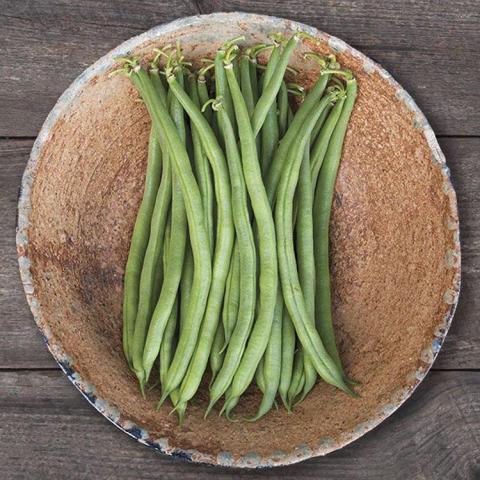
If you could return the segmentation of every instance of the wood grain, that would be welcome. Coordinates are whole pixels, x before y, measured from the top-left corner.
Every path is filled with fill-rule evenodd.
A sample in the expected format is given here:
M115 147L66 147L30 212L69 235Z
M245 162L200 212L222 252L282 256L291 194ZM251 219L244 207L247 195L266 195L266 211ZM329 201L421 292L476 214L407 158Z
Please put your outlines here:
M362 0L357 2L329 0L318 2L314 0L277 1L263 0L257 2L212 0L159 2L153 1L131 2L127 0L104 2L97 0L74 2L55 0L13 2L0 0L0 43L3 47L0 68L0 136L35 136L59 95L85 68L121 42L153 26L183 16L216 11L246 11L276 15L304 22L338 36L379 62L389 70L415 98L439 135L478 135L480 122L480 91L472 87L480 60L480 35L478 5L477 0L464 0L453 2L437 2L433 0L379 2L375 0Z
M44 345L40 335L30 313L20 281L15 244L15 231L17 200L21 177L27 161L33 142L29 140L1 140L0 146L0 296L0 368L54 368L56 364Z
M456 190L459 209L462 252L462 284L459 304L449 332L440 354L434 365L435 368L480 368L480 362L473 358L480 359L480 301L478 293L480 289L480 176L478 165L480 146L480 137L469 139L440 139L440 145L447 158L447 162L451 169L452 179Z
M172 0L168 2L149 1L135 2L124 0L109 2L94 0L72 2L60 0L12 2L8 0L0 0L0 43L2 47L2 58L0 68L0 136L36 136L46 116L62 93L85 68L122 42L154 26L177 18L196 14L197 10L192 1Z
M186 480L214 478L219 479L239 478L304 479L310 478L383 480L426 479L476 479L480 473L480 372L432 372L407 403L379 427L351 445L326 457L309 460L295 466L253 472L210 467L186 463L157 454L131 440L93 410L60 372L0 372L0 477L7 479L45 478L64 479L159 479L182 478Z
M15 217L18 187L32 144L31 140L2 140L0 144L0 256L0 316L3 320L0 324L0 368L29 368L54 367L55 364L43 345L27 306L19 279L14 240ZM441 145L447 157L457 190L461 221L463 256L463 283L460 303L450 331L434 368L450 369L467 368L480 368L480 301L476 293L480 288L480 200L478 196L480 189L480 173L478 169L478 153L480 149L480 138L456 139L441 139Z

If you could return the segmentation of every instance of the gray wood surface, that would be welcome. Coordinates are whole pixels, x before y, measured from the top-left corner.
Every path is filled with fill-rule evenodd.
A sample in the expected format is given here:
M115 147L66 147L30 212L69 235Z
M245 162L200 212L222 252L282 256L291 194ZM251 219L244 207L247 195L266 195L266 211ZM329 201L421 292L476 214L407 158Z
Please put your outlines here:
M41 0L16 1L0 0L0 479L171 478L249 478L402 479L480 479L480 196L480 93L476 86L480 56L480 7L477 0L363 0L225 1L221 0L159 1ZM413 96L433 125L450 166L458 196L461 221L462 259L463 272L461 297L455 320L432 371L407 404L377 429L339 452L286 468L253 472L233 471L189 464L153 453L127 437L94 411L67 380L46 350L29 311L20 285L15 252L15 216L19 184L34 138L57 98L82 70L120 42L155 25L186 15L235 10L272 14L302 21L342 38L385 66Z

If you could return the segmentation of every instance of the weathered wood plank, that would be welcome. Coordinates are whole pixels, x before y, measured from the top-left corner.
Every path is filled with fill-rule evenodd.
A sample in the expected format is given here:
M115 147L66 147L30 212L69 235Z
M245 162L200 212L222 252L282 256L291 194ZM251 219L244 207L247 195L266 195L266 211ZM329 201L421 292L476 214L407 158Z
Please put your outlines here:
M186 463L157 454L131 440L93 410L61 373L36 371L38 372L0 372L0 477L6 480L30 478L109 479L165 479L172 478L197 479L259 478L305 479L309 478L388 480L421 479L476 479L480 473L480 372L431 372L426 380L403 407L374 431L342 450L326 457L313 459L294 466L253 472L209 467Z
M0 144L0 338L0 368L31 368L56 367L55 363L45 347L29 310L20 281L15 245L15 226L17 203L17 199L21 176L25 167L33 142L24 140L2 140Z
M2 59L0 66L0 136L36 136L46 116L60 95L83 70L100 57L122 42L156 25L184 16L195 15L198 11L193 1L171 0L167 2L150 1L134 2L126 0L107 2L96 0L73 2L59 0L15 2L0 0L0 43L2 47Z
M55 365L42 343L25 301L18 273L15 248L15 215L18 189L21 176L32 145L32 141L20 140L2 140L0 145L0 259L0 319L0 368L26 368L51 367ZM461 218L463 253L463 283L460 303L449 335L434 368L447 369L470 368L480 368L480 301L476 293L480 288L480 200L477 195L480 190L480 175L477 164L480 147L480 138L454 139L456 138L441 139L441 145L447 157L457 189Z
M480 149L480 138L474 139L440 139L440 145L447 158L447 162L451 169L453 182L456 189L459 208L461 241L462 247L462 284L459 304L450 330L434 367L439 368L478 368L480 363L472 358L480 359L480 301L478 293L480 289L480 176L478 165L478 153Z
M3 47L0 69L0 136L35 136L56 99L83 69L120 42L153 26L176 18L201 12L240 10L277 15L305 22L340 37L380 62L397 78L419 103L439 135L474 135L479 133L480 115L480 92L471 87L480 58L477 46L480 42L478 3L474 0L463 0L459 2L436 2L432 0L408 1L396 0L392 1L364 0L352 3L347 0L260 1L256 2L214 0L157 2L153 1L131 2L124 0L114 2L86 1L80 3L52 0L15 2L0 0L0 43Z

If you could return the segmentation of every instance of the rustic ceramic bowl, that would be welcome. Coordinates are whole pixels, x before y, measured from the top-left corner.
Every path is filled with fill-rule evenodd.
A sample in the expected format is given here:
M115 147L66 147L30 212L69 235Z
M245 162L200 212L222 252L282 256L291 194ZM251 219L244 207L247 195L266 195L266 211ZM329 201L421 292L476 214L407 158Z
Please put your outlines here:
M96 408L123 431L156 450L195 461L221 465L251 467L288 464L338 449L372 429L401 405L427 373L447 332L458 298L460 279L460 250L456 200L443 154L427 121L408 94L382 68L340 40L305 25L268 16L234 13L191 17L160 26L122 44L90 67L67 89L49 115L35 143L23 178L19 209L17 243L22 280L30 306L50 350L70 379ZM132 229L144 182L149 120L127 77L108 77L117 56L133 53L147 59L153 48L181 39L187 57L195 60L212 53L224 40L243 33L247 43L264 40L269 32L292 32L299 29L312 33L319 41L302 46L324 53L334 52L343 66L352 69L359 81L359 96L351 120L337 183L332 228L332 255L335 322L341 353L350 376L360 381L360 399L352 399L322 382L290 416L281 408L255 423L231 423L215 415L202 419L208 392L205 388L189 408L184 428L179 428L167 405L156 412L157 391L152 392L143 400L122 356L121 337L122 279ZM299 48L292 63L301 71L299 81L309 85L318 74L316 65L303 59ZM238 411L253 412L260 398L254 390L246 395Z

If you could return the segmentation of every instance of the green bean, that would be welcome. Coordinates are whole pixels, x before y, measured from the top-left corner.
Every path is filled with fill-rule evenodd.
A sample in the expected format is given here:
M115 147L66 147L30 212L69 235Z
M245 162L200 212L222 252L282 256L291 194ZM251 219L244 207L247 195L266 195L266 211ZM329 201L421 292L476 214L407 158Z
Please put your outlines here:
M166 89L161 77L160 78L159 70L158 66L156 62L152 62L152 66L149 71L151 80L153 84L155 89L161 100L165 105L168 105Z
M153 315L162 326L162 335L171 312L181 280L184 262L187 238L187 219L182 191L176 173L172 171L172 197L171 230L168 255L169 255L168 269L165 273L165 280ZM142 359L140 356L138 368L143 368L144 382L148 381L152 366L159 351L162 340L161 336L154 338L149 328ZM170 99L170 111L181 141L185 144L186 136L184 110L175 98ZM180 70L176 74L183 83L183 75ZM142 382L141 375L138 380Z
M251 330L255 312L256 294L256 253L254 237L250 222L247 199L248 200L242 164L232 125L225 110L220 103L218 107L219 118L223 126L227 157L232 187L232 204L236 214L234 218L236 235L236 248L238 252L239 270L239 286L231 292L232 296L237 289L239 295L238 314L233 332L230 337L225 329L225 339L228 343L222 367L210 389L210 401L206 414L207 415L218 399L225 393L231 382L239 363ZM237 124L242 124L240 119Z
M264 394L266 389L265 385L264 368L264 357L262 357L259 362L255 373L255 379L258 387L260 391ZM267 348L268 350L268 345Z
M167 372L173 355L173 351L175 347L178 315L178 303L176 298L167 323L160 348L159 356L160 364L159 369L160 379L160 383L163 389L165 382ZM168 259L168 255L170 240L171 229L170 224L167 224L165 235L163 257L163 265L164 271L167 271Z
M167 147L170 153L174 169L178 177L182 191L187 214L190 238L194 260L194 277L192 286L189 313L189 318L192 322L196 322L198 318L203 318L211 281L211 257L207 247L208 240L202 208L199 189L195 179L185 147L180 138L173 122L155 90L147 73L131 60L125 68L135 86L139 91L146 105L157 133L164 136ZM159 318L154 312L150 325L148 337L160 343L168 317ZM146 345L144 351L144 359L153 362L158 354L159 345ZM157 307L162 306L162 302L158 301Z
M281 292L277 291L280 301L276 301L276 310L269 340L263 359L259 364L263 366L263 388L259 386L264 394L260 405L256 415L248 420L251 421L256 421L268 412L272 407L275 401L280 381L281 371L282 329L283 303Z
M206 221L207 232L209 236L209 244L210 252L213 253L214 245L213 207L214 203L214 194L212 182L212 175L210 166L203 149L200 136L198 130L192 122L191 128L193 148L193 155L196 177L199 185L204 213ZM190 76L188 84L189 88L189 94L192 100L198 108L202 108L199 93L200 88L197 89L197 83L194 76Z
M186 323L188 322L187 317L188 308L193 279L193 258L191 248L188 241L187 241L185 249L184 263L182 272L181 276L180 289L180 314L179 318L180 324L180 332L182 331Z
M214 63L215 63L215 89L217 97L222 97L222 102L232 124L235 133L237 128L235 115L231 95L223 66L225 55L225 50L222 48L216 52ZM219 125L222 135L221 125ZM218 122L218 114L216 117Z
M214 339L209 356L211 373L212 373L210 384L210 387L214 382L218 373L222 367L225 354L224 348L225 342L224 330L222 322L218 322L215 334ZM182 398L188 396L186 393L182 393ZM187 388L185 386L185 391Z
M201 106L206 105L209 99L209 94L206 79L204 75L199 75L197 79L197 85L199 101ZM203 111L203 113L209 124L212 124L213 112L211 106L207 106Z
M313 197L312 182L310 170L310 139L307 139L307 146L304 151L302 163L300 169L299 180L297 188L297 201L298 207L295 228L295 236L297 252L298 270L299 278L303 293L308 315L311 320L315 319L315 265L314 250L313 227ZM317 376L316 371L310 359L309 355L304 353L304 373L305 379L302 399L309 393L315 384Z
M123 351L128 362L132 368L132 348L139 297L139 286L143 262L150 235L150 225L159 188L162 169L162 159L160 146L152 129L149 143L147 167L143 198L136 219L132 234L130 248L125 270L124 283L123 322ZM162 192L166 190L168 186L163 186Z
M345 98L340 98L331 111L321 129L312 149L311 158L311 167L312 187L314 191L316 187L321 167L325 157L329 142L339 118L345 102Z
M314 224L316 267L317 284L316 293L316 306L318 321L318 329L327 351L339 370L342 370L341 360L337 349L332 321L329 258L329 225L337 172L341 159L344 139L357 94L357 84L355 79L347 76L346 87L346 99L332 135L330 139L316 187L315 201L314 205L316 216Z
M304 367L304 350L299 347L295 353L291 382L288 390L287 397L287 402L288 406L286 410L291 411L293 405L295 400L296 396L302 391L305 380Z
M191 373L182 385L180 402L184 402L193 396L197 390L206 367L224 296L226 280L231 258L234 236L234 231L231 202L231 192L227 166L223 152L210 126L198 108L181 87L173 75L167 73L167 80L173 93L182 105L197 129L202 140L203 147L212 167L218 208L217 240L215 250L212 281L204 318L194 322L189 314L189 329L185 329L185 335L180 335L178 348L169 371L167 383L170 391L177 387L182 381L190 360L193 362ZM161 395L164 399L168 389Z
M263 77L261 90L262 94L272 78L275 72L275 70L279 63L281 55L281 49L279 44L275 43L273 46L270 57L267 63ZM288 64L288 58L287 61Z
M249 58L250 86L252 98L250 102L247 96L249 95L245 96L244 90L248 90L248 86L245 87L243 83L241 87L247 106L248 113L250 118L252 117L255 105L258 100L259 94L259 88L257 74L257 56L259 52L268 47L263 45L259 45L248 48L247 50ZM261 151L261 136L257 135L256 139L256 144L257 152L260 153ZM245 71L245 75L243 81L244 83L249 82Z
M261 130L261 143L262 147L261 156L261 163L263 176L267 172L275 151L278 145L279 137L279 128L277 116L277 108L276 101L274 101L266 117Z
M287 165L280 184L275 210L278 243L279 247L278 254L281 281L284 299L295 327L296 333L320 376L328 383L336 386L350 394L354 394L345 383L340 372L327 352L315 327L313 320L309 318L296 268L295 253L293 249L293 236L292 225L293 213L292 202L303 156L311 132L321 112L332 99L333 93L321 99L319 107L314 110L303 127L298 142L293 145L291 150L292 158L291 164Z
M166 224L172 196L172 187L171 168L167 152L165 152L163 164L163 169L162 178L157 192L154 209L152 213L152 218L150 230L150 235L143 263L142 272L140 277L138 309L136 321L145 325L145 329L148 325L148 320L157 302L163 278L163 269L161 263L161 254L163 249L164 235Z
M232 62L234 74L236 78L238 83L240 84L241 80L240 79L240 66L238 62L238 58L234 58Z
M261 162L262 174L265 175L268 169L279 139L279 129L277 117L277 103L275 97L268 112L260 132L261 134L261 144L262 148L261 153ZM264 86L268 84L280 59L280 49L278 46L274 46L264 74L263 81Z
M251 122L254 139L260 131L270 108L274 101L281 86L290 57L299 40L300 39L295 33L288 41L281 55L269 81L265 83L262 94L256 103Z
M168 211L173 195L172 171L171 171L168 153L165 149L164 158L164 173L158 189L152 219L148 244L145 254L140 280L138 302L138 307L132 345L132 365L140 384L141 391L144 392L144 386L148 379L143 369L142 357L148 329L149 320L153 309L158 298L159 277L158 272L161 268L160 257L163 247L164 234ZM161 92L161 85L156 91Z
M292 108L291 108L289 104L287 115L287 120L288 126L290 126L293 120L294 116Z
M252 85L251 65L251 61L248 55L242 55L240 62L241 83L241 90L244 97L248 112L250 117L252 116L256 100L253 90ZM256 74L255 77L256 80Z
M178 310L178 295L176 298L166 326L159 352L159 363L160 382L162 389L164 388L166 377L173 355L174 350L178 340L177 336ZM168 256L171 232L169 223L167 225L165 236L163 262L165 271L167 270ZM170 397L173 405L176 405L178 398L178 391L172 392ZM184 411L178 411L179 420L179 424L182 425L184 415Z
M279 135L281 139L284 135L288 126L288 115L289 107L288 94L286 85L285 81L282 81L277 100L278 104L278 115Z
M225 349L229 342L231 335L234 330L238 316L240 289L240 257L239 253L238 242L235 242L230 268L228 275L223 309L222 314L222 318L225 336ZM234 211L235 209L235 205L233 205ZM233 188L233 181L232 183L232 190Z
M312 132L310 140L310 148L312 148L317 138L319 133L325 122L333 106L334 105L328 105L322 113L317 121L317 122Z
M293 117L290 124L277 149L273 158L266 180L266 188L269 198L271 204L273 204L282 172L287 161L290 147L297 139L299 131L305 120L322 96L329 80L329 74L321 76L307 96Z
M290 410L290 405L288 402L288 391L291 383L294 360L295 348L295 330L287 309L284 307L282 319L282 343L281 366L281 372L279 388L279 394L287 410Z
M161 388L164 388L166 377L176 345L178 340L177 336L178 310L178 295L176 298L166 326L159 353L159 371ZM165 235L163 257L163 267L165 271L167 270L168 256L170 248L171 228L170 221L166 225ZM178 398L178 391L172 392L170 397L173 405L176 405ZM178 410L179 424L182 425L185 412Z
M249 385L253 377L257 366L266 348L273 321L277 294L278 278L275 230L272 213L261 175L256 148L255 139L246 106L231 66L226 58L225 70L232 97L238 125L244 177L251 202L258 235L259 263L259 297L257 317L245 350L232 382L230 394L224 405L227 416L241 395Z
M255 105L258 100L259 94L258 82L257 71L257 61L256 56L250 58L250 76L252 92L254 104ZM251 113L249 112L250 118L252 114L253 116L253 109Z

